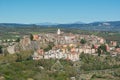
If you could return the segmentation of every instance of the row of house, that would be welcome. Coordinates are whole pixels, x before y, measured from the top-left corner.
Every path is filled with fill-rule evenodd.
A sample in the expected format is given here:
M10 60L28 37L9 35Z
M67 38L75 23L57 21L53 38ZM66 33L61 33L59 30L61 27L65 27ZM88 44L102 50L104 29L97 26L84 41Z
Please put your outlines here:
M56 50L51 50L47 52L46 52L42 55L38 54L40 53L34 52L34 53L32 57L33 57L33 60L46 59L52 59L50 58L55 59L63 59L75 61L79 60L79 54L77 53L69 53L71 52L67 53L62 53L64 52L60 51L60 49Z
M79 55L82 53L89 54L94 54L96 53L98 48L101 44L105 44L106 46L107 51L112 52L110 53L117 52L115 53L120 53L120 49L119 48L115 48L115 46L118 44L114 41L111 41L110 44L107 44L105 39L104 39L101 37L100 37L93 35L83 35L79 34L65 33L60 31L60 30L59 28L56 34L54 33L50 33L44 34L44 33L33 35L33 41L31 41L29 36L25 36L21 39L19 43L16 42L12 45L10 45L7 47L7 51L12 54L13 54L21 50L21 49L24 50L31 50L31 48L34 52L33 57L34 60L42 59L40 58L48 59L52 58L57 59L66 59L70 60L75 61L79 59ZM48 46L48 45L51 41L54 45L51 50L47 51L49 52L44 52L43 47L44 45L44 47ZM85 39L87 43L83 44L80 43L81 39Z

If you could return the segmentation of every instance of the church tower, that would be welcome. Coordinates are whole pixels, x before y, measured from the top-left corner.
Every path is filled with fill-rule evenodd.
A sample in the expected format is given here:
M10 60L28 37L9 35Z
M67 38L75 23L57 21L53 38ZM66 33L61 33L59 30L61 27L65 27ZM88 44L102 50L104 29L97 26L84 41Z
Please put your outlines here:
M57 32L58 35L62 34L61 33L60 29L58 29Z

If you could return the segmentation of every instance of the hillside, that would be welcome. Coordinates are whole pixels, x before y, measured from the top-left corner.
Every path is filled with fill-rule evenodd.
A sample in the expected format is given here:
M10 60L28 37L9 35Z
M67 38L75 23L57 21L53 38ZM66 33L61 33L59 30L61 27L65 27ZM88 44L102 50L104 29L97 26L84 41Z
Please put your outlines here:
M50 27L65 28L75 28L83 30L89 30L104 31L120 31L120 21L109 21L107 22L100 22L86 23L73 23L69 24L71 23L67 24L57 24L49 25L35 24L24 24L10 23L0 23L0 27L37 27L35 26L40 27Z
M104 31L120 31L120 21L110 21L108 22L96 22L85 24L86 23L80 24L60 24L56 26L58 27L71 28L77 28L83 30L91 30Z

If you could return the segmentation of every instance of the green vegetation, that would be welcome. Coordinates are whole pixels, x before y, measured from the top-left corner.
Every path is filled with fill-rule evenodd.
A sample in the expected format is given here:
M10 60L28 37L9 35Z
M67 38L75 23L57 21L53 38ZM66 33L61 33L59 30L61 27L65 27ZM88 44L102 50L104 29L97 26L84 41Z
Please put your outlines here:
M33 40L33 36L34 35L30 34L30 40Z
M54 43L53 42L49 42L48 46L45 48L44 47L44 51L48 51L51 50L54 45Z
M117 63L118 63L115 58L114 58L110 56L102 57L96 56L85 54L81 54L80 59L81 57L81 61L83 61L83 63L81 67L82 67L82 69L86 71L87 69L87 71L94 70L102 70L106 69L119 68L120 67L120 63L118 66Z
M31 55L34 52L30 51L22 51L21 53L17 53L12 55L0 56L0 78L1 76L5 78L5 80L30 80L28 79L35 80L70 80L71 77L75 77L76 79L77 80L82 80L88 78L91 80L103 80L101 79L108 80L119 80L120 76L120 66L119 59L120 61L120 56L113 57L109 56L103 56L105 57L99 56L101 57L82 53L80 56L80 61L74 62L66 60L62 60L51 59L47 60L43 59L35 61L32 60Z
M83 44L87 43L86 42L86 40L85 39L81 39L80 43Z
M116 45L115 48L120 48L120 47L117 43L117 47Z
M100 56L102 54L108 53L106 47L106 46L107 45L103 44L99 46L97 52L98 50L98 56Z
M4 53L4 56L0 55L0 78L2 77L6 80L70 80L70 77L75 77L76 79L77 80L85 80L86 78L89 80L119 80L120 78L120 56L112 57L109 55L104 56L100 56L102 53L105 54L110 54L106 51L106 47L105 45L101 45L98 49L98 54L99 56L95 56L87 54L81 54L80 57L80 61L74 62L73 62L66 60L59 60L59 61L60 63L55 64L58 60L54 59L51 59L47 60L43 59L35 61L32 60L32 57L33 51L22 51L19 53L18 53L11 55L7 54L6 50ZM46 28L42 27L38 27L34 26L36 27L6 27L4 28L0 27L0 39L5 40L6 43L7 41L7 39L15 39L17 43L18 41L19 43L19 39L25 35L27 35L31 34L31 40L33 40L33 38L32 34L45 33L49 32L52 33L56 33L57 28L50 27ZM118 32L111 32L105 31L101 32L97 31L88 31L76 29L65 29L61 28L61 30L67 33L72 32L72 33L83 34L93 34L99 36L100 36L106 39L108 43L112 40L118 41L120 44L120 33ZM48 47L47 47L43 50L47 51L51 49L54 45L53 43L48 43ZM85 39L81 39L80 43L83 44L87 43ZM2 46L0 46L0 54L2 50ZM119 45L115 46L118 47L119 47ZM94 44L93 47L94 49Z
M18 38L17 37L16 42L20 42L20 38Z
M0 53L2 53L2 46L0 44Z
M0 39L4 40L11 39L17 39L19 36L21 39L22 36L32 34L49 33L48 32L52 33L56 33L57 27L46 27L48 28L44 27L39 27L41 26L38 27L34 25L33 26L25 27L0 27ZM96 31L82 30L73 28L67 29L69 28L60 28L63 32L70 33L85 34L86 35L90 34L88 35L94 35L99 36L105 38L107 42L110 42L111 40L114 41L118 41L120 44L120 32L116 32L104 31Z

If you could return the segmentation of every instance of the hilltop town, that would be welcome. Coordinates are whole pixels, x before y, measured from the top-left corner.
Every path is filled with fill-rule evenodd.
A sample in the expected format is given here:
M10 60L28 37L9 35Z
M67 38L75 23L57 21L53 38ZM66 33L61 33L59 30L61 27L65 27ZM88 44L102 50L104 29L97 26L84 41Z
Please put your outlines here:
M120 0L114 1L116 0L10 0L0 0L0 58L0 80L120 80Z
M3 40L3 43L1 40L1 45L5 46L5 48L3 48L1 52L2 52L4 56L5 52L5 49L8 53L9 54L13 54L17 53L21 51L25 51L32 50L33 52L32 56L33 60L46 59L62 59L74 61L78 61L81 53L94 55L97 56L103 56L107 55L107 54L112 56L116 56L120 54L120 50L119 46L116 41L110 41L109 45L104 38L93 35L83 35L79 34L67 33L64 32L59 29L55 32L57 33L43 33L31 35L26 35L22 38L17 40L18 41L14 40L10 41L9 39L6 41Z
M119 42L114 40L110 40L109 43L105 38L92 34L84 34L68 32L64 30L58 28L57 30L53 32L49 32L39 33L39 32L32 34L27 34L22 36L15 39L8 39L10 38L0 40L0 68L0 79L3 80L7 79L8 80L14 80L12 79L19 80L65 80L63 79L70 80L81 80L85 79L89 80L91 79L96 80L100 79L100 80L104 79L119 80L120 72L120 47Z

